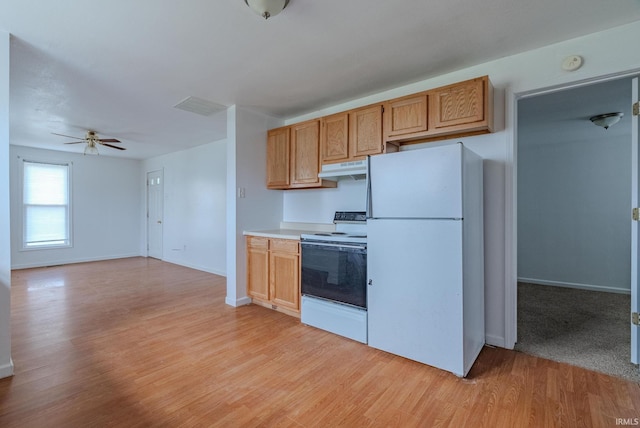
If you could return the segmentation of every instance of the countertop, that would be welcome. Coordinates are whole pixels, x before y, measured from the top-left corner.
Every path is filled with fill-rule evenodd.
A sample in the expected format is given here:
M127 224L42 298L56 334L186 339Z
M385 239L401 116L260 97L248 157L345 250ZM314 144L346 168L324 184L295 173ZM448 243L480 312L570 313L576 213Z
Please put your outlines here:
M243 231L243 235L247 236L256 236L270 238L285 239L300 240L300 236L303 234L311 234L319 232L330 232L335 230L335 226L326 224L300 223L292 223L282 222L279 229L259 230L247 230Z
M255 236L273 238L299 240L302 234L310 234L315 233L315 231L292 229L275 229L271 230L249 231L243 231L243 235Z

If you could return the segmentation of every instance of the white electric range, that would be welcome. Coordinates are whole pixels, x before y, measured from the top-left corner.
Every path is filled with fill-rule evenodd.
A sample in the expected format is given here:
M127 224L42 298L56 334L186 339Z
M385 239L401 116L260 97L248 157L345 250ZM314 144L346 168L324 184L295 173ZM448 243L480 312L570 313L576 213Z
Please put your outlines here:
M301 321L305 324L320 328L367 344L367 310L366 285L367 277L366 216L364 212L341 212L335 212L334 221L337 231L301 235L301 286L302 292Z

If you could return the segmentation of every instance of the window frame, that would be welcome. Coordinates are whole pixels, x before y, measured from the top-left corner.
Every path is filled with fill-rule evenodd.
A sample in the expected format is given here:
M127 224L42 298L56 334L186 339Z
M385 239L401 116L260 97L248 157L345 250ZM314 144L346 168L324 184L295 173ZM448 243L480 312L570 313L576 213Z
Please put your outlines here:
M43 160L28 158L20 158L20 165L19 172L20 182L21 228L20 251L34 251L56 249L73 248L73 230L72 189L73 161L51 160ZM59 166L63 166L67 168L67 192L66 215L66 224L68 233L66 242L62 243L34 245L30 245L26 242L27 232L26 227L27 205L34 205L32 204L25 204L25 163Z

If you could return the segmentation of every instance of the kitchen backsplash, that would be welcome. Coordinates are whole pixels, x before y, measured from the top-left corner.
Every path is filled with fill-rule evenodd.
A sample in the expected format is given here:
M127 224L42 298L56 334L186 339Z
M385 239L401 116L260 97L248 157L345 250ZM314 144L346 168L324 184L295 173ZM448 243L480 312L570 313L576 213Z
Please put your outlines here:
M283 222L332 224L335 211L365 211L366 205L366 180L358 180L346 179L339 181L337 188L329 189L318 189L292 190L284 192L283 213Z

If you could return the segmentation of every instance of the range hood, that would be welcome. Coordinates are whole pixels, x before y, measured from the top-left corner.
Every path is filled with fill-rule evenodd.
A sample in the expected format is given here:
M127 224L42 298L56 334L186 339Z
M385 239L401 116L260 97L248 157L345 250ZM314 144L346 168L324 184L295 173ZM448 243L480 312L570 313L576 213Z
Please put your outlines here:
M318 176L320 178L332 180L338 180L346 178L350 178L356 180L361 180L366 178L367 170L367 161L366 160L351 161L347 162L322 165L322 169Z

